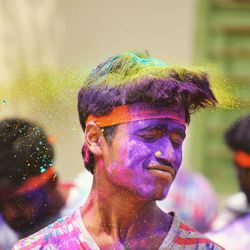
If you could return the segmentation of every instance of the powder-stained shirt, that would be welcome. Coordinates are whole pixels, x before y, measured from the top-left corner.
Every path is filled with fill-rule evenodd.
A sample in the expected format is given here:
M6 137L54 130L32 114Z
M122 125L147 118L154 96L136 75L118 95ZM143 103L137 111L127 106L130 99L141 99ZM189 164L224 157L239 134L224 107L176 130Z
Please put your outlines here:
M26 250L90 250L100 250L100 249L85 227L81 217L80 209L77 209L72 215L59 220L47 227L28 237L19 241L13 248L15 250L19 249ZM175 215L172 212L173 220L170 230L159 248L161 250L172 249L176 250L181 249L189 250L193 249L200 250L219 250L224 249L218 245L184 223Z

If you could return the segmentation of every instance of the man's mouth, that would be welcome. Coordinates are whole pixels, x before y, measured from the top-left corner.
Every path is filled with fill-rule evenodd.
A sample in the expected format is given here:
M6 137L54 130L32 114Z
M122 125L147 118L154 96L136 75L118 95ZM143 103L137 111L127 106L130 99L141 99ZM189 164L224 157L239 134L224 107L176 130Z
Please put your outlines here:
M152 174L157 176L161 178L169 179L171 178L173 180L176 174L176 172L172 167L163 165L152 165L148 167L147 166L147 170L152 173Z

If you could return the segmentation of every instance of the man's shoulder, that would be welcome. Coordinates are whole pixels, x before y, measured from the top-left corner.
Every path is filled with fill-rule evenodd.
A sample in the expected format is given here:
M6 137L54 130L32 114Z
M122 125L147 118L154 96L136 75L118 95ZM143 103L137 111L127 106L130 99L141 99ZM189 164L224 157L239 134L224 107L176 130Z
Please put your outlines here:
M77 210L69 216L60 219L46 227L28 237L23 239L19 241L14 245L13 249L23 249L27 250L32 249L59 249L59 246L63 244L72 244L68 240L72 241L76 237L80 235L80 230L77 224Z
M177 229L176 227L176 232L175 236L173 240L173 244L174 248L173 249L199 249L210 250L208 249L220 250L225 249L219 245L211 240L205 235L199 232L195 229L183 222L183 221L179 220L178 227Z

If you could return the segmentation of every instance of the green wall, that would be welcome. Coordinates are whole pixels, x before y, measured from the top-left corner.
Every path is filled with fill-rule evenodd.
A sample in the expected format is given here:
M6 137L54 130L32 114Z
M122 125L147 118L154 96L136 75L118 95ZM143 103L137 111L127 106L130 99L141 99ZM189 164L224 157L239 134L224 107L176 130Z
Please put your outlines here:
M223 138L224 131L231 125L233 121L245 114L250 113L250 1L210 0L199 0L197 8L197 21L195 45L194 51L195 62L199 64L210 63L219 68L223 73L225 81L224 87L230 89L234 89L235 92L230 93L237 99L237 107L228 109L222 108L215 110L202 111L201 113L194 116L192 124L190 128L193 140L190 151L193 167L205 173L214 185L217 192L223 195L227 195L234 192L238 189L237 182L232 160L234 156L225 145Z

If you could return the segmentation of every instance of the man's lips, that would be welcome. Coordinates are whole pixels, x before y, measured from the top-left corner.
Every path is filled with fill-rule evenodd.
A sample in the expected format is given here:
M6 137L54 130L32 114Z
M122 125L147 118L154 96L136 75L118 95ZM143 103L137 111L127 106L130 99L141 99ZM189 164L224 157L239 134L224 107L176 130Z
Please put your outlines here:
M152 166L148 166L147 169L148 170L157 175L169 177L171 176L174 180L175 174L176 176L176 171L172 167L163 165L150 165Z

